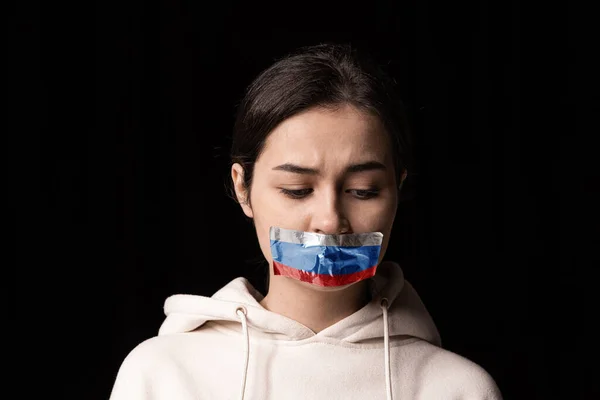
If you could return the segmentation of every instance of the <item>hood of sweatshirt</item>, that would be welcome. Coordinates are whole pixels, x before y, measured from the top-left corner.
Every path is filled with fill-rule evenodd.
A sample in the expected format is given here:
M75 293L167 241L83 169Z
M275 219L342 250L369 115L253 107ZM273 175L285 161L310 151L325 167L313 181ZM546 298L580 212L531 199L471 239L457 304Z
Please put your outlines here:
M371 301L358 311L318 333L291 319L268 310L259 304L263 297L245 278L236 278L210 297L181 294L167 298L164 308L166 318L160 328L159 335L188 332L195 330L209 321L229 321L247 325L250 337L254 334L274 340L301 340L316 336L329 337L352 343L364 343L387 339L391 341L414 338L419 338L441 347L441 340L437 329L430 315L412 285L404 279L403 271L398 264L391 262L383 262L378 267L375 275L370 281Z
M259 304L263 297L245 278L234 279L211 297L180 295L170 296L165 303L166 318L160 328L159 337L149 339L132 351L121 368L110 400L155 399L223 399L310 398L319 399L342 398L384 398L391 400L402 395L406 398L437 399L441 398L498 399L502 398L492 378L479 366L449 351L443 350L437 329L421 300L396 263L384 262L379 265L375 276L370 279L371 301L358 311L317 333L297 321L267 310Z

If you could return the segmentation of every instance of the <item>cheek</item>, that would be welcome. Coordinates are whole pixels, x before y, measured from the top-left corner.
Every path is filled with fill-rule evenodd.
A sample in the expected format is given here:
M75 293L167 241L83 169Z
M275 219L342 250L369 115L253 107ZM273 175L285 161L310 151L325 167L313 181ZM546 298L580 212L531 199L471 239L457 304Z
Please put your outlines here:
M272 259L271 254L270 245L269 228L273 225L266 221L262 220L260 214L255 212L254 222L258 243L260 247L262 253L266 260L271 264Z
M381 262L387 250L396 213L396 203L393 201L389 201L376 204L374 203L369 206L362 205L354 211L354 221L352 224L355 231L360 232L370 232L379 231L384 235L379 258L379 262Z
M392 227L396 212L396 204L392 199L369 203L367 200L365 203L353 203L350 209L349 217L354 230L363 232L370 231L380 231L387 236Z
M265 184L252 193L252 201L255 224L262 228L261 235L264 231L268 237L269 226L277 226L290 229L296 229L303 230L303 223L307 218L307 210L306 203L291 201L278 191L280 190Z
M270 246L270 242L269 231L271 226L281 227L291 229L298 229L302 230L304 227L302 223L301 210L290 209L289 201L287 203L277 191L270 188L262 188L252 192L251 198L255 229L261 250L264 256L270 264L272 260Z
M383 260L385 253L386 253L389 242L389 234L383 234L385 235L383 240L379 257L379 263Z
M379 261L381 262L386 251L390 240L391 233L397 210L397 202L395 197L392 202L386 207L385 211L382 216L383 220L381 221L382 227L383 225L382 232L384 235L384 239L382 245Z

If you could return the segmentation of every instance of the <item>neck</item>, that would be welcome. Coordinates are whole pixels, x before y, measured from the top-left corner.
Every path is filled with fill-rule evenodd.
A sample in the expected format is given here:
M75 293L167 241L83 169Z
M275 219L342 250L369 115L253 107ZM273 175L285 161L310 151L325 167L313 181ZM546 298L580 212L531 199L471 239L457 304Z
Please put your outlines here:
M266 309L292 319L302 324L317 333L354 313L363 307L369 302L368 281L362 281L343 289L332 291L320 290L308 284L284 277L271 275L268 293L260 303Z

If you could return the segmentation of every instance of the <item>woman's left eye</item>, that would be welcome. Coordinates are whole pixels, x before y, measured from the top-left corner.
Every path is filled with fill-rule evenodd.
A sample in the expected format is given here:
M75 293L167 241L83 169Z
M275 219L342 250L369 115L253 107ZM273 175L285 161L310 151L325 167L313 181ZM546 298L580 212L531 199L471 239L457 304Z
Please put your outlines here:
M370 199L375 197L379 194L379 190L373 189L364 190L356 189L351 189L347 191L359 199L364 200Z

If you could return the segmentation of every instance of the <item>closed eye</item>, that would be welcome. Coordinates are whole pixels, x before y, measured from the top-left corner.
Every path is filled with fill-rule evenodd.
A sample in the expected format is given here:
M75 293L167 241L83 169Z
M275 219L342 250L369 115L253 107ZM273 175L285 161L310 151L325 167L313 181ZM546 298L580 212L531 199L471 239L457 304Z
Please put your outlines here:
M345 192L350 194L356 198L360 200L366 200L371 199L379 195L379 189L350 189ZM280 191L285 195L290 198L295 199L302 199L308 196L313 193L313 189L309 188L301 189L289 189L281 188Z
M281 188L280 191L287 196L293 199L300 199L304 198L310 194L312 193L313 189L308 188L304 189L289 189Z
M367 200L375 197L379 195L379 190L375 189L369 189L365 190L357 189L350 189L346 191L351 194L358 199L363 200Z

